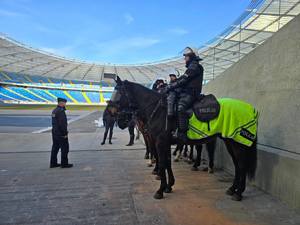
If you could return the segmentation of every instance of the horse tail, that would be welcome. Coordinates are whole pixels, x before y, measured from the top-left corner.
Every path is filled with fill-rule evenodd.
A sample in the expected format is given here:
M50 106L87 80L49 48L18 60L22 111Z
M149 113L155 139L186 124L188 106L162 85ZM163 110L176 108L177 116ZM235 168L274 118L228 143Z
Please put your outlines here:
M253 180L255 178L255 174L257 166L257 140L255 140L250 148L246 150L247 154L246 160L247 162L247 175L249 180Z

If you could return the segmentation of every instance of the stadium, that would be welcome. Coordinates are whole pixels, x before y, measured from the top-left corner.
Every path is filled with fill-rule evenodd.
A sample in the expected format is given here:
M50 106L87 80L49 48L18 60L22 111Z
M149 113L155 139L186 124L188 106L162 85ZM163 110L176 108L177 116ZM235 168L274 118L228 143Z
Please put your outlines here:
M116 86L123 84L125 80L139 84L144 88L151 89L155 81L161 79L167 80L171 71L177 71L180 76L186 73L186 66L182 54L188 42L176 49L174 56L148 62L128 63L101 62L69 57L28 44L6 32L0 34L0 224L179 224L300 224L300 151L299 147L300 123L299 111L300 31L300 0L251 0L239 16L220 33L206 41L197 43L196 52L204 69L202 87L203 94L213 94L218 98L236 98L250 103L258 110L259 118L257 134L257 167L255 180L247 183L243 201L233 202L224 193L225 188L234 180L235 169L223 142L218 139L215 146L214 174L192 171L181 155L177 155L172 164L176 178L173 194L164 194L164 200L153 199L153 191L159 187L159 181L151 173L153 168L147 167L144 157L147 145L147 135L136 121L135 138L133 146L132 134L117 127L109 141L111 145L105 143L107 132L103 125L104 111L113 100ZM69 159L75 166L67 171L60 168L48 169L52 142L51 133L51 111L56 107L58 98L67 100L68 136L70 144ZM211 160L207 144L202 153L201 166ZM199 158L190 150L190 160L194 161ZM150 118L152 123L158 108L154 108ZM147 109L150 98L141 109ZM5 12L0 8L0 18ZM134 19L129 17L127 22L131 23ZM103 145L99 145L104 134ZM117 76L123 83L116 82ZM129 146L125 146L130 138ZM138 99L143 96L136 94Z

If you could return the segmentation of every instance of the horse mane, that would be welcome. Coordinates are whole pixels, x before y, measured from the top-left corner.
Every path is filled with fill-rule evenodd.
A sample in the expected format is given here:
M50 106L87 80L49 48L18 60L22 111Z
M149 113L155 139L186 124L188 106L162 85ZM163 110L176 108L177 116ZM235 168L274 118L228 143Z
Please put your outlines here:
M151 97L155 99L158 99L162 97L162 94L161 94L146 87L140 84L126 80L124 82L125 86L127 86L129 91L131 91L131 90L136 94L143 94L149 97L149 98Z

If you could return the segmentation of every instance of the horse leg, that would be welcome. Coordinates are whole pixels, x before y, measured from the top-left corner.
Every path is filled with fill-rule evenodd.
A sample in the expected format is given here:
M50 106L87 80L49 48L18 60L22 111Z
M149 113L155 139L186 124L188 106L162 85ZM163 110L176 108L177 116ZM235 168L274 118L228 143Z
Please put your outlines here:
M241 201L243 196L242 195L242 194L245 190L246 186L246 182L247 168L248 167L247 162L247 151L249 151L250 150L246 147L240 144L236 143L234 143L234 152L233 152L237 160L238 167L240 171L240 175L238 185L235 193L232 197L232 200L239 201Z
M208 173L213 173L214 171L214 156L216 144L216 139L212 140L211 142L207 143L206 147L208 154L209 165L208 168Z
M180 158L181 158L181 154L183 149L183 145L181 144L177 144L177 147L175 148L178 148L176 158L175 156L174 162L179 162Z
M232 186L227 189L226 194L232 196L236 193L237 187L238 189L240 178L240 171L237 159L236 158L234 152L234 148L231 142L231 140L224 140L225 144L230 155L234 164L235 170L235 175L234 180Z
M163 139L156 142L156 149L158 150L159 166L159 171L160 181L161 181L159 189L156 192L154 196L155 199L162 199L163 197L163 193L167 186L166 174L167 158L167 150L165 144L163 143Z
M196 150L197 154L196 159L191 169L193 171L198 171L198 167L199 167L201 162L202 146L201 144L197 145L196 146Z
M194 150L193 152L194 148L194 145L190 145L190 150L189 159L192 163L194 161L193 154Z
M157 175L157 179L159 176L159 159L157 151L155 147L156 146L152 146L151 151L155 160L155 166L152 172L153 175Z
M188 145L184 145L184 149L183 156L185 159L187 157Z
M177 143L175 150L173 152L173 156L176 156L179 149L179 147Z
M150 140L148 136L145 140L145 141L147 145L147 152L145 156L145 159L149 159L148 160L147 166L149 167L152 167L153 165L153 148L151 142L151 138Z
M170 149L167 156L167 167L168 179L168 183L166 189L163 191L166 193L171 193L172 191L172 187L175 183L175 179L172 169L171 162L172 164L171 155L171 149Z
M149 159L150 150L149 149L149 144L147 138L144 138L146 147L146 152L144 158L145 159Z

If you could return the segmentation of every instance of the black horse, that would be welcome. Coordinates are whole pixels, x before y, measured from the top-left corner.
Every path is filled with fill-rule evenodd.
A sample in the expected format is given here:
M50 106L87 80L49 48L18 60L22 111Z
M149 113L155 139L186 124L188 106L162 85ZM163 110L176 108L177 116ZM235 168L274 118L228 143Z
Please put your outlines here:
M137 119L143 122L147 128L147 130L155 139L155 145L158 153L159 173L161 180L160 186L153 197L156 199L163 199L163 193L170 193L175 182L175 180L171 166L171 151L172 137L170 132L166 128L166 119L167 111L165 101L165 96L149 89L139 84L127 81L128 80L122 81L118 76L116 82L117 84L111 100L117 108L119 115L122 115L123 111L134 113ZM233 184L226 192L228 195L232 195L232 200L240 201L246 186L246 175L249 179L253 179L255 175L257 158L256 139L250 148L246 146L236 142L233 139L223 138L228 151L232 158L235 168L235 176ZM218 135L217 133L216 135L199 140L189 140L187 144L193 144L198 145L208 143L215 139ZM127 123L122 116L118 118L119 128L126 127L121 125ZM168 174L168 180L167 182L166 170Z

